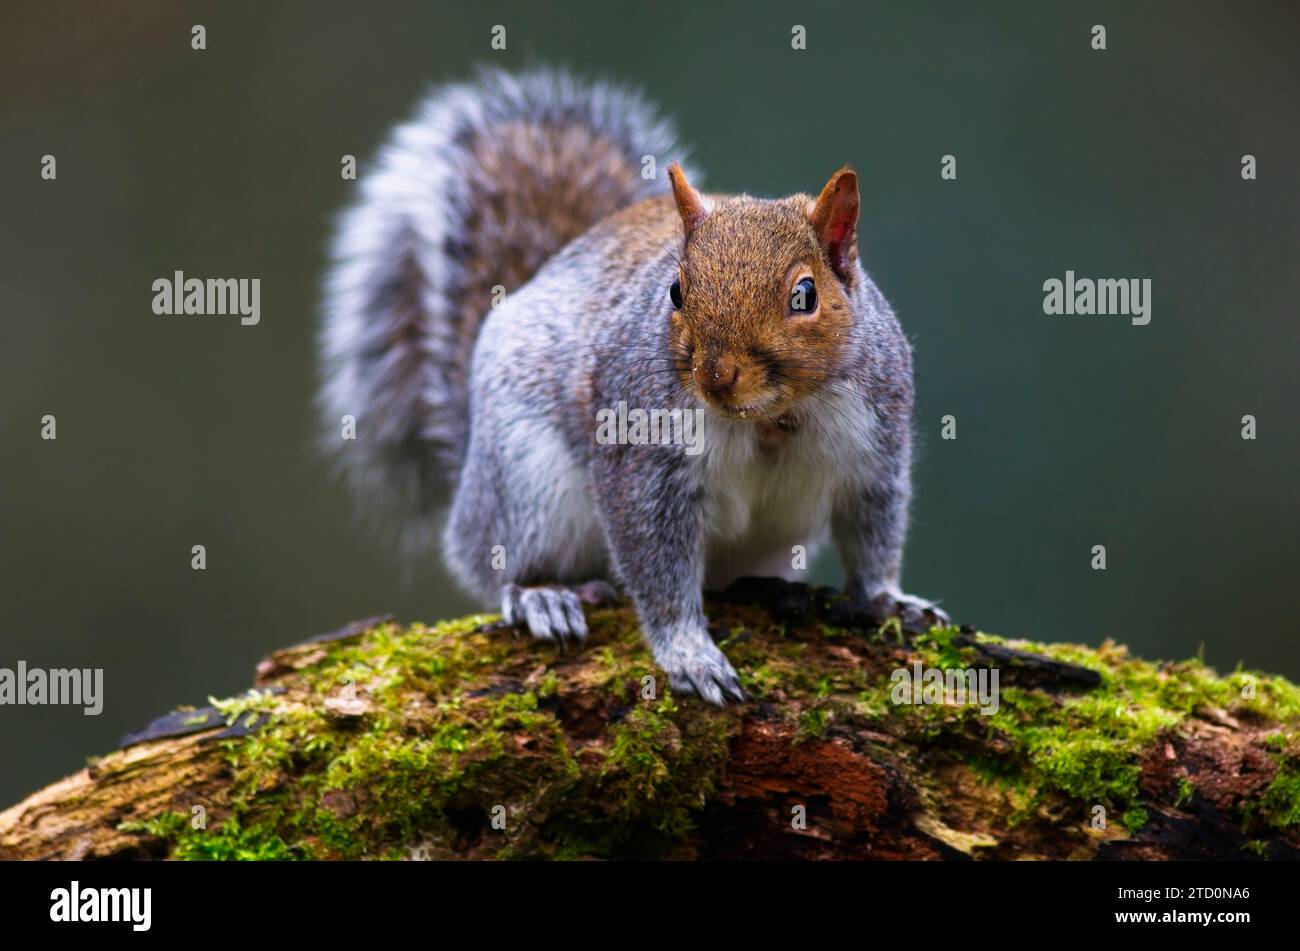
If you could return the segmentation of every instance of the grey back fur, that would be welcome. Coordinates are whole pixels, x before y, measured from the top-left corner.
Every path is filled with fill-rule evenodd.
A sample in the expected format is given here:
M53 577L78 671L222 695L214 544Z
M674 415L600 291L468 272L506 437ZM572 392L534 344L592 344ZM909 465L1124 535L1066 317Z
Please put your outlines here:
M364 511L411 545L432 541L432 512L460 473L468 435L468 376L477 329L494 300L520 289L549 257L611 212L668 188L663 174L642 178L643 157L652 156L659 167L681 157L672 127L634 91L605 83L584 82L561 70L539 68L516 76L497 69L481 69L472 81L433 88L408 122L397 127L372 164L360 166L357 200L338 217L325 287L319 346L323 366L318 401L325 447L336 458ZM355 417L356 439L341 438L344 416Z

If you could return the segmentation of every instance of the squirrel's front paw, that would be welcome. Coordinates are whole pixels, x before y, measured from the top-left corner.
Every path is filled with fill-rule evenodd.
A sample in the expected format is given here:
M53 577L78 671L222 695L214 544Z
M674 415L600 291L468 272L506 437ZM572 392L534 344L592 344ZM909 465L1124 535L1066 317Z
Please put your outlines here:
M676 691L695 694L711 704L722 706L729 700L744 701L746 697L734 669L723 653L705 633L695 636L676 640L656 655L656 662L668 673L670 686Z
M887 589L872 595L868 600L874 614L880 619L892 616L898 616L906 628L927 630L935 624L948 625L950 620L947 614L933 602L922 598L906 594L896 589Z
M577 592L563 587L525 587L511 584L502 588L502 614L507 624L525 624L534 638L562 642L568 639L584 640L588 632L580 598Z

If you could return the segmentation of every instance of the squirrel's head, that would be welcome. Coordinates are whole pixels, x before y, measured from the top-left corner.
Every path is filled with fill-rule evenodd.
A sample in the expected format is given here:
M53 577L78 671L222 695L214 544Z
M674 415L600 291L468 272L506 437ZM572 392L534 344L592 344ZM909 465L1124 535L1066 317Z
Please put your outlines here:
M836 367L853 331L852 297L861 278L856 241L859 196L856 173L847 165L833 175L816 199L801 194L777 201L738 197L711 203L694 190L678 165L668 169L685 236L677 276L664 291L672 302L671 335L677 370L684 384L723 416L775 419L805 396L816 393Z

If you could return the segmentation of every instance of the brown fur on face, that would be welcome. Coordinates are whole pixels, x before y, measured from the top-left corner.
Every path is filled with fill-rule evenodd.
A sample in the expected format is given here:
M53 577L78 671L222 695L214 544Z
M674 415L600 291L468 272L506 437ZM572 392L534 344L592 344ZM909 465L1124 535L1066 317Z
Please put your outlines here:
M685 237L679 275L683 306L672 314L673 345L683 383L724 415L773 420L821 386L836 365L852 330L851 290L856 266L857 183L852 171L844 168L833 177L816 201L804 194L778 200L753 199L747 196L709 200L697 195L677 169L673 171L674 196L683 219ZM803 277L813 278L819 303L811 313L791 312L791 293Z

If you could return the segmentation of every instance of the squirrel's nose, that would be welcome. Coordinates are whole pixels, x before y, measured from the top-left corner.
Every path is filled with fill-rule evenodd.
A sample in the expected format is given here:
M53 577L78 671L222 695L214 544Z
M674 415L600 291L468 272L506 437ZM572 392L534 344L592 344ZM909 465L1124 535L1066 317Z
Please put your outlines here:
M718 359L710 361L702 367L697 366L695 372L697 381L705 391L712 395L719 396L726 395L735 385L738 380L740 368L737 362L733 360Z

